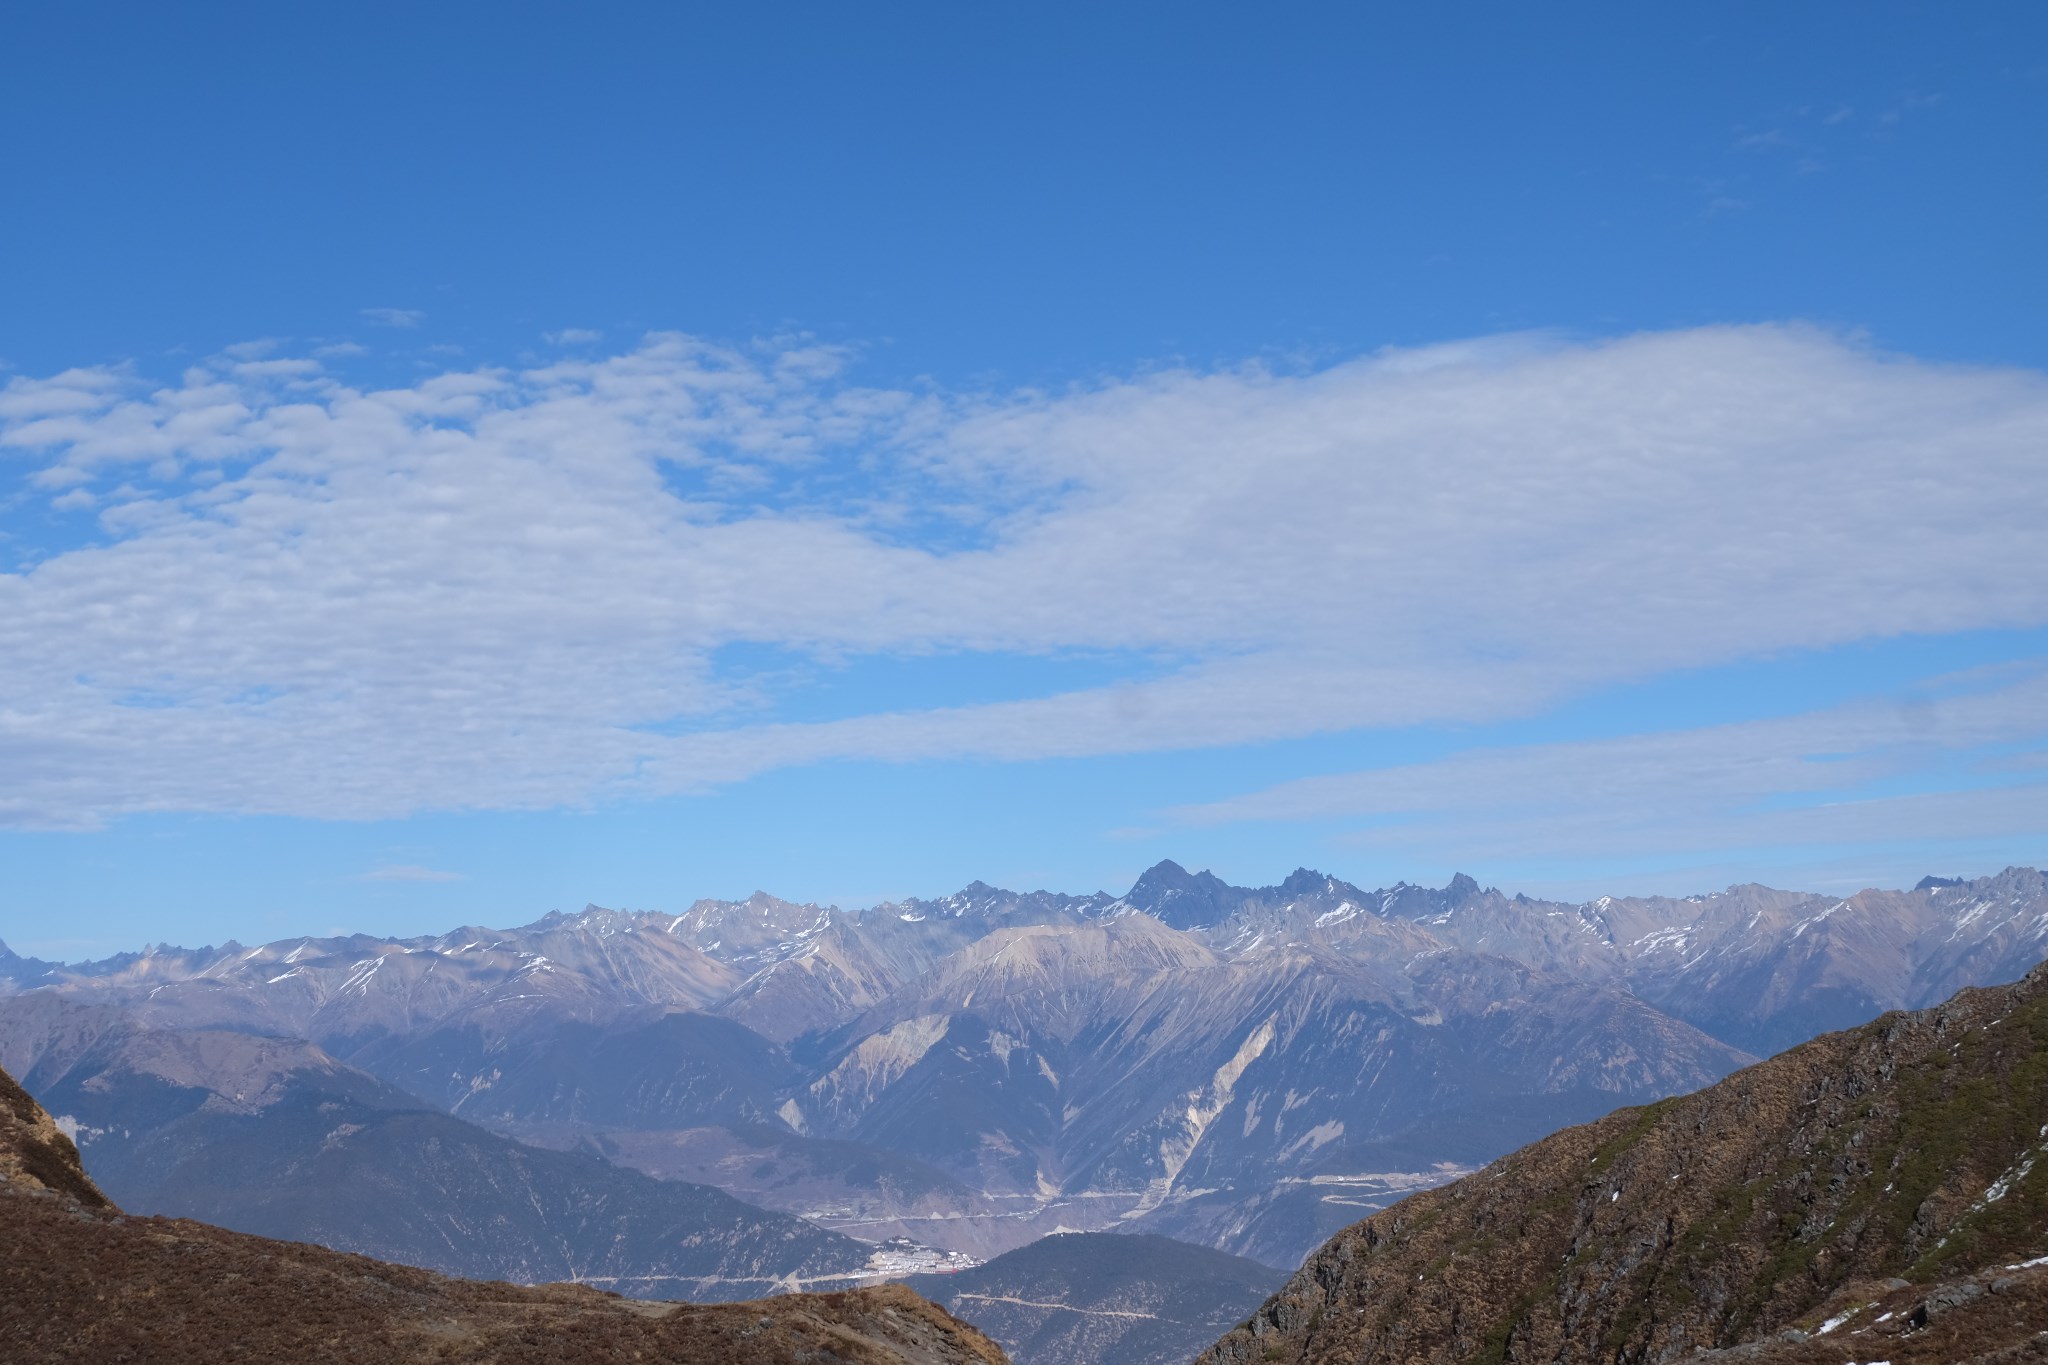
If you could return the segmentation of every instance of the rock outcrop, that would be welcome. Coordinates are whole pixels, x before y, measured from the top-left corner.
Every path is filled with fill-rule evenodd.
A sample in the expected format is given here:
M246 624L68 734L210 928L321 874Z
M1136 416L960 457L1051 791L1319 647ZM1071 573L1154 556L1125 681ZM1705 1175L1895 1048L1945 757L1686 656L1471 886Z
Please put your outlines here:
M0 1070L0 1193L38 1192L62 1197L86 1209L111 1210L111 1204L84 1172L73 1140L58 1128L50 1116L5 1072Z

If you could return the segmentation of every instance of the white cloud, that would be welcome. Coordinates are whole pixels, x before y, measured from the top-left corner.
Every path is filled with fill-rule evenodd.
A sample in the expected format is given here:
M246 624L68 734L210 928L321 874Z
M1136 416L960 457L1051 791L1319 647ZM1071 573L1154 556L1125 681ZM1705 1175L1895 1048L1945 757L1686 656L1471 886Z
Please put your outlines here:
M563 346L576 346L594 344L602 339L603 333L596 330L580 328L567 328L545 333L544 338L552 344Z
M749 352L660 335L623 354L518 370L449 371L400 390L360 391L308 360L270 354L222 358L155 388L123 370L84 370L0 387L0 438L39 488L100 496L102 538L0 579L0 821L73 825L140 808L373 816L426 808L535 807L697 787L826 757L1036 757L1224 744L1360 727L1494 718L1529 711L1586 689L1774 651L2048 621L2048 386L2036 373L1920 364L1799 327L1701 329L1580 345L1527 335L1382 355L1308 374L1168 371L1061 394L890 392L851 385L843 352L811 346ZM1122 651L1175 664L1164 678L998 704L779 724L749 679L719 670L719 649L767 643L829 659L958 651Z
M460 881L465 879L462 874L414 865L388 865L379 867L359 875L358 880L388 882L441 883Z
M2048 827L2048 785L2007 779L2037 766L2037 754L2009 752L2048 739L2048 671L2032 668L1942 679L1911 698L1863 701L1786 717L1598 740L1470 750L1438 761L1292 781L1237 798L1183 808L1174 814L1184 823L1202 826L1249 820L1347 819L1364 822L1350 840L1353 844L1402 848L1418 854L1512 859L1614 857L1775 845L2035 835Z
M416 328L426 317L424 310L390 307L371 307L358 310L367 321L379 326L403 329Z

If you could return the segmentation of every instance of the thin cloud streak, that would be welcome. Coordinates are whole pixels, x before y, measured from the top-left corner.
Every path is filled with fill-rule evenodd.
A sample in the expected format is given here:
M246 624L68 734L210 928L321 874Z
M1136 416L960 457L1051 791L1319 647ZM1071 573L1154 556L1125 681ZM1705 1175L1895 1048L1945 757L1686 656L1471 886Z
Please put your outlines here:
M1370 821L1340 838L1351 847L1402 848L1418 855L1506 859L1658 856L1725 849L1910 840L1960 840L2037 835L2048 828L2048 785L2026 779L2048 737L2048 670L2018 676L1937 679L1911 701L1862 701L1802 715L1601 740L1472 750L1439 761L1297 780L1240 797L1180 808L1169 814L1187 826L1212 827L1243 821Z
M356 880L375 882L443 883L462 881L466 879L462 874L415 865L386 865L361 874Z

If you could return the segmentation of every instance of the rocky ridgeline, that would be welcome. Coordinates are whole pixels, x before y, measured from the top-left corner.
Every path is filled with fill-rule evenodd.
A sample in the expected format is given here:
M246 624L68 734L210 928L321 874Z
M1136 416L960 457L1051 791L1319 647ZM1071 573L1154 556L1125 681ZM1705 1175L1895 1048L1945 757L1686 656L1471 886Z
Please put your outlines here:
M2048 967L2011 986L1965 991L1944 1005L1817 1039L1702 1090L1558 1133L1459 1181L1410 1198L1345 1230L1312 1256L1276 1296L1201 1357L1202 1365L1272 1362L1769 1362L1780 1363L2021 1361L2048 1357L2048 1148Z
M363 1365L426 1361L504 1365L680 1360L786 1365L807 1361L868 1365L1004 1365L1003 1353L978 1332L900 1286L718 1306L651 1304L564 1284L526 1288L454 1279L310 1246L253 1237L181 1220L124 1217L86 1177L69 1140L5 1072L0 1072L0 1358L13 1364L140 1359L156 1365L210 1365L223 1359Z

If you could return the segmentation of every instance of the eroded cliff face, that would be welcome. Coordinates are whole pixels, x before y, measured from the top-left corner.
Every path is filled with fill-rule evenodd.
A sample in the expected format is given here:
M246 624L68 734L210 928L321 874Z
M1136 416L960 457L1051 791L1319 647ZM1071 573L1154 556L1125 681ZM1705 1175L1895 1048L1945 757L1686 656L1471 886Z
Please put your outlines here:
M978 1332L900 1285L714 1306L638 1302L570 1284L524 1287L460 1280L302 1244L273 1241L187 1221L122 1216L83 1171L74 1145L6 1072L0 1070L0 1359L13 1363L147 1359L157 1365L200 1365L226 1359L367 1365L424 1361L477 1363L720 1361L743 1365L841 1362L845 1365L1006 1365L1002 1351Z
M1332 1238L1256 1315L1201 1357L1205 1365L1263 1362L1664 1362L1712 1349L1755 1360L1965 1360L1928 1351L2040 1350L2032 1335L2048 1327L2048 1266L2029 1265L2048 1245L2048 967L2011 986L1965 991L1944 1005L1817 1039L1697 1092L1558 1133L1455 1183L1407 1199Z

